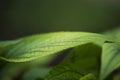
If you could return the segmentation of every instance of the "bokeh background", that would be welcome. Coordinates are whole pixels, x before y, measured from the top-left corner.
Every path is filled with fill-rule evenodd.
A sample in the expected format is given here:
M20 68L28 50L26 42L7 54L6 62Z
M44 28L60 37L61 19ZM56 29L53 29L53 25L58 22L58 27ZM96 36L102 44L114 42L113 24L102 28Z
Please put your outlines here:
M119 26L120 24L120 0L1 0L0 3L0 40L4 40L13 39L20 37L21 37L34 34L50 32L61 31L81 31L98 32L102 32Z

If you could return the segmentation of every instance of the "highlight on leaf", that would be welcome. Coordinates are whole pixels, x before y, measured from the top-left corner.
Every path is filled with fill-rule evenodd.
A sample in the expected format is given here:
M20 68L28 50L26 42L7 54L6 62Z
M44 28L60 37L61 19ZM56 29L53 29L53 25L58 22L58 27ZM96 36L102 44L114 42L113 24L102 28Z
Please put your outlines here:
M104 42L105 41L109 39L105 36L98 34L93 33L77 32L57 32L55 33L50 33L46 34L38 35L27 37L24 38L17 43L12 45L6 46L6 47L2 53L0 57L2 59L7 60L5 61L16 62L21 62L33 60L41 57L56 53L63 50L74 47L80 45L85 44L90 42L100 45L102 45Z
M11 62L25 62L34 60L39 58L43 58L50 55L55 54L59 52L67 49L72 48L72 52L68 54L66 58L59 64L54 67L45 78L47 80L90 80L88 79L95 80L104 80L106 79L111 80L114 78L107 78L113 71L118 69L120 66L119 62L120 60L120 47L119 38L115 39L113 39L119 36L114 37L113 38L114 34L108 36L94 33L80 32L53 32L55 33L40 34L22 38L16 40L6 41L1 41L0 44L0 59Z

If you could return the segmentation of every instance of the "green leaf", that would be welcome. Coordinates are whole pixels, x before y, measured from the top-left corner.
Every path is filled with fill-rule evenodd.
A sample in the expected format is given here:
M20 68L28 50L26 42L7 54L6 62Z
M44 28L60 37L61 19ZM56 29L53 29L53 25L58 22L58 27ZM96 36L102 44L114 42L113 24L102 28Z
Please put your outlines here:
M103 46L102 58L101 61L102 59L101 64L102 62L101 67L101 72L100 77L101 79L99 80L102 80L106 78L112 71L120 67L120 44L118 43L105 43Z
M80 78L80 80L97 80L95 76L93 76L95 75L90 73L86 75L85 76Z
M21 41L21 39L17 39L19 40L7 41L0 41L0 47L4 47L15 44Z
M83 73L82 75L79 71L76 71L74 66L72 65L69 64L71 63L64 63L66 64L62 63L62 66L61 64L54 68L50 71L48 76L47 76L45 80L78 80L81 76L82 78ZM73 69L73 67L74 67L74 68Z
M104 34L113 38L115 42L120 42L120 27L106 32Z
M34 68L30 70L25 73L23 77L23 80L33 80L42 79L43 80L48 73L50 69L48 68Z
M72 51L73 52L69 54L66 59L61 62L63 63L61 63L51 70L49 74L46 78L46 80L79 80L80 78L81 77L87 74L92 73L96 75L97 76L98 76L99 66L98 68L100 56L101 50L102 49L98 46L94 44L90 43L87 43L89 44L85 44L77 47Z
M26 71L28 71L34 68L35 67L39 66L40 67L46 66L57 56L55 55L50 55L52 56L48 56L40 58L39 59L28 62L22 63L23 62L19 63L8 63L5 65L0 64L0 67L3 66L1 70L0 71L1 76L0 74L0 80L6 80L7 76L8 77L12 80L13 80L14 76L16 76L20 73L22 72L22 73ZM37 76L36 73L35 76ZM41 70L37 70L39 71ZM37 72L39 73L41 72Z
M0 54L2 54L4 49L5 49L5 47L15 44L21 41L21 39L17 39L19 40L7 41L0 41Z
M17 43L12 45L7 46L1 54L0 56L1 56L0 58L8 61L15 62L21 62L33 60L41 57L56 53L63 50L74 47L80 45L85 44L90 42L94 43L98 45L102 45L105 41L110 41L108 40L112 41L107 37L99 34L92 33L78 32L58 32L54 33L51 33L39 35L29 36L31 37L26 37L22 39Z

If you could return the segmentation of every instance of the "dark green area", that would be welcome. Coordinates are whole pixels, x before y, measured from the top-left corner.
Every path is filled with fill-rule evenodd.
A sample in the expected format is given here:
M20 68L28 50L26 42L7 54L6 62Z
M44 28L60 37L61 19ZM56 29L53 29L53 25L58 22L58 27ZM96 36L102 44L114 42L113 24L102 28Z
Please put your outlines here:
M51 32L56 31L82 31L99 32L103 31L119 26L120 16L120 7L119 5L120 1L118 0L110 0L112 1L106 0L63 0L9 0L5 0L1 2L2 9L1 7L1 23L0 32L1 36L0 38L1 40L12 39L28 35L39 33Z

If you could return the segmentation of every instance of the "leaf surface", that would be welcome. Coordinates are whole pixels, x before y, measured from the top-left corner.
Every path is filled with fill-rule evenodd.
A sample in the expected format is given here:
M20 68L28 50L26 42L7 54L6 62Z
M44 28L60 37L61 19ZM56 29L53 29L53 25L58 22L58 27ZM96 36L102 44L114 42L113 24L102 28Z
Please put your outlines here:
M48 68L32 68L32 69L26 72L23 77L23 80L35 80L40 79L44 80L45 77L48 73L50 69Z
M55 33L51 33L39 35L36 35L23 38L21 40L15 44L7 46L2 53L0 58L8 61L15 62L21 62L33 60L41 57L56 53L63 50L77 46L92 42L93 43L97 44L98 45L102 45L105 41L110 40L109 38L103 35L93 33L77 32L57 32Z
M89 44L86 44L76 47L75 48L72 52L72 53L69 54L61 63L51 70L49 74L46 78L46 80L78 80L81 79L79 78L90 73L92 73L96 75L97 77L98 75L99 67L98 67L100 59L101 48L98 46L91 43L87 43ZM85 78L80 78L82 79L83 79Z
M0 41L0 47L4 47L18 43L18 42L22 40L20 39L16 40L10 41Z
M118 43L106 43L103 45L103 49L101 63L102 63L101 68L101 72L100 76L101 80L105 79L111 72L119 67L120 67L120 44Z

